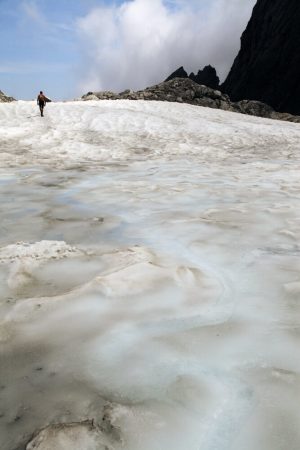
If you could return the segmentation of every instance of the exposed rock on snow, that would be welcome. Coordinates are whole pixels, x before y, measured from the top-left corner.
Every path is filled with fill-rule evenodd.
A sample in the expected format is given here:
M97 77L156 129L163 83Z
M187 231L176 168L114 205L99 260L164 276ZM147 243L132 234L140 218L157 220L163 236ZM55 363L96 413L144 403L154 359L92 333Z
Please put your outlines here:
M187 103L195 105L219 109L251 115L262 117L295 122L300 122L300 117L287 114L276 113L271 107L261 102L255 101L245 100L235 103L230 100L229 96L218 90L212 89L204 85L200 85L189 78L175 78L170 80L137 92L126 91L120 94L105 91L101 92L89 92L81 98L84 100L116 100L120 99L135 100L148 100Z
M14 101L16 100L12 97L6 96L0 89L0 102L7 103Z
M37 432L27 445L25 450L115 450L114 443L121 443L120 429L114 424L115 420L114 415L114 405L108 402L104 407L101 422L98 426L93 420L86 420L82 422L62 423L50 425Z
M241 101L233 104L237 111L238 110L242 113L261 117L272 118L278 118L274 116L276 115L276 114L274 110L269 106L264 103L258 101L250 100L243 100Z
M59 424L50 426L37 433L37 435L26 445L26 450L113 450L113 448L110 444L107 438L97 426L91 421L86 421L81 423Z
M117 94L113 92L109 91L102 91L98 92L89 92L81 98L84 100L108 100L112 99L113 100L117 98L121 98L122 96L122 92L121 94ZM127 90L125 93L126 96L127 92Z
M106 95L104 94L103 93L103 98L101 98L101 94L99 91L98 95L97 95L93 93L87 93L83 98L83 100L88 101L93 100L97 100L104 99L104 96L106 99Z
M70 255L78 255L82 253L79 250L66 244L65 242L61 241L40 241L42 242L30 243L20 242L0 248L0 263L3 263L9 261L10 263L17 260L28 258L35 260L60 259Z

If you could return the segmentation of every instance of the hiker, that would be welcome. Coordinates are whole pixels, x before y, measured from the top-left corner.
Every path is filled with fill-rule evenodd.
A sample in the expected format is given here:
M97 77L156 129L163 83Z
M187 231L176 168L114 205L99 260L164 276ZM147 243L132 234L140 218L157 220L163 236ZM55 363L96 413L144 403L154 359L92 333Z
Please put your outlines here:
M41 117L44 117L43 111L46 104L46 97L43 93L41 90L37 98L37 103L39 107L41 113Z

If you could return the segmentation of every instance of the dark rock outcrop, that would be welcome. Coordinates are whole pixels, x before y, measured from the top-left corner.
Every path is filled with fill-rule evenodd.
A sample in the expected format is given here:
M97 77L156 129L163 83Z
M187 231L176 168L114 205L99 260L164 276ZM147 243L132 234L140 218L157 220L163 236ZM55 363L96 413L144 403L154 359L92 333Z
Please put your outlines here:
M214 90L203 85L200 85L188 78L175 78L169 81L163 82L157 85L149 87L144 90L134 92L126 91L120 94L109 92L111 91L93 92L89 92L81 98L84 100L115 100L119 99L140 100L150 100L176 102L183 103L187 103L204 106L210 106L218 108L219 103L223 102L230 105L230 100L228 96L217 90Z
M113 450L115 447L111 445L112 439L104 433L102 428L90 420L83 421L85 422L63 423L50 425L36 433L31 440L25 447L26 450L35 450L58 449L72 450L80 448L83 449Z
M188 78L188 74L187 73L182 66L179 68L170 75L165 81L165 82L170 81L173 79L178 78Z
M262 101L270 105L276 110L282 112L286 111L293 114L300 114L300 51L300 0L258 0L249 23L241 39L241 48L230 72L222 87L234 101L245 99L257 100Z
M16 100L12 97L6 96L1 90L0 93L0 102L6 103L11 102Z
M176 78L166 82L136 92L126 91L120 94L109 92L111 91L97 92L89 92L81 98L84 100L142 100L163 101L183 103L225 110L245 114L282 120L286 120L300 123L300 117L287 114L276 113L271 107L261 102L245 100L235 103L230 100L229 96L218 90L215 90L203 85L200 85L188 78Z
M193 72L192 72L189 77L191 79L197 83L201 85L205 85L213 89L218 89L220 81L215 68L210 65L206 66L205 66L203 70L199 70L196 76Z
M51 424L40 430L35 433L25 447L26 450L73 450L77 449L84 450L90 449L101 450L113 450L117 447L120 448L120 444L122 440L122 431L114 422L114 412L115 404L107 402L104 406L101 420L88 420L77 422ZM24 444L19 449L24 449Z
M182 66L171 74L165 81L169 81L176 78L188 78L201 85L204 85L213 89L219 89L219 78L217 75L216 69L209 65L203 68L203 69L198 71L197 76L192 72L189 76Z

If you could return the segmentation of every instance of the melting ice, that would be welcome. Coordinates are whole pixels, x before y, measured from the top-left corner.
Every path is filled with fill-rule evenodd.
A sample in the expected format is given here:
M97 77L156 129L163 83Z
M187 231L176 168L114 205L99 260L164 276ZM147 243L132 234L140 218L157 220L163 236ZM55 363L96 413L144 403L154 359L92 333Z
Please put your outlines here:
M0 170L1 210L0 245L1 311L0 450L26 449L125 450L300 450L299 422L300 368L299 348L300 250L300 129L298 125L186 105L154 102L104 102L50 104L42 120L31 102L0 104Z

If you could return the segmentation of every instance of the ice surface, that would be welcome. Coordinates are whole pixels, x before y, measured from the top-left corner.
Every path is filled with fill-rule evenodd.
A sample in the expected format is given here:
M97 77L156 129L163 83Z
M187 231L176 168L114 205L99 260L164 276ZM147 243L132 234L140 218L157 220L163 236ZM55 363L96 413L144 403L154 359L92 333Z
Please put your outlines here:
M1 360L0 389L0 450L38 449L141 450L299 450L300 392L299 324L300 300L300 129L298 125L186 105L156 102L104 101L49 104L42 119L33 102L0 103L0 184L1 198L0 249L1 311L0 328Z

